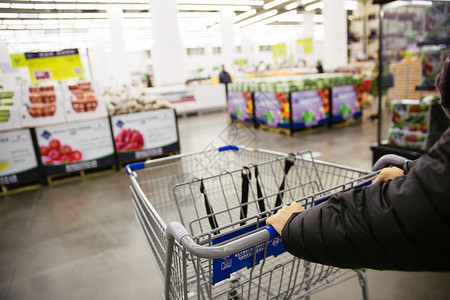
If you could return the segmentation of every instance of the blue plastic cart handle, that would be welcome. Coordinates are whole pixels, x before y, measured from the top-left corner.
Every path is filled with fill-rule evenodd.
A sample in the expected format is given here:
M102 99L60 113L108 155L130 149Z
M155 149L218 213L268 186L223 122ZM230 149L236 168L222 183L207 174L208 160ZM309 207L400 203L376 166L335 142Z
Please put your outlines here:
M276 231L274 227L270 225L270 226L265 227L264 229L268 231L270 235L270 239L272 239L278 236L279 236L278 232Z
M218 148L219 152L227 151L230 150L239 151L239 148L235 145L228 145L226 146L225 146Z
M145 163L143 162L135 162L137 163L132 163L127 165L126 167L126 171L128 175L132 174L130 173L137 170L144 169L145 167Z

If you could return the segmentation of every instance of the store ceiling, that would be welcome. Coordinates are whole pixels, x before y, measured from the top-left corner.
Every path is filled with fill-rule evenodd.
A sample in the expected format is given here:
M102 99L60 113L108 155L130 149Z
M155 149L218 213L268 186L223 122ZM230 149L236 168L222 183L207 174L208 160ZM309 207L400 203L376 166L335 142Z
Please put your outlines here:
M113 7L123 10L123 21L124 35L128 50L139 50L150 49L152 45L151 20L150 6L147 0L120 0L116 2L109 0L80 0L32 1L20 0L0 3L0 38L7 41L9 52L15 52L55 50L67 48L85 48L93 46L99 42L110 43L111 37L110 22L108 18L108 10ZM181 34L195 40L196 36L207 36L220 37L220 28L221 10L231 10L234 14L233 20L236 33L259 29L268 30L274 26L284 30L288 26L299 26L303 21L303 11L308 10L316 12L313 20L317 23L322 23L321 9L324 3L320 0L176 0L179 13L178 17ZM351 10L356 9L357 0L346 0L345 8Z

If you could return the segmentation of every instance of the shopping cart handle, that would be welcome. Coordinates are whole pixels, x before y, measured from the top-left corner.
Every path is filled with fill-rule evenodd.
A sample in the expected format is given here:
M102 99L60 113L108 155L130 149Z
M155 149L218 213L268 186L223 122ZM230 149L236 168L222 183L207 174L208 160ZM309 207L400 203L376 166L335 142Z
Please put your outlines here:
M264 229L268 231L270 235L270 239L272 239L280 235L278 233L272 225L270 225L264 228Z
M388 166L391 165L401 168L403 168L403 165L409 160L401 156L393 154L388 154L383 156L376 162L372 168L372 171L376 171Z

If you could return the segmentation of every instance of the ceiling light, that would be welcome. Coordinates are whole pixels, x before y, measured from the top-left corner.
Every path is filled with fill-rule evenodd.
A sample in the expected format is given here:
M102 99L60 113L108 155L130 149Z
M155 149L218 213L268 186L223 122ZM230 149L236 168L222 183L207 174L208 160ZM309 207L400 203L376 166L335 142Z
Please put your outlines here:
M10 3L0 3L0 8L10 8Z
M277 6L290 0L275 0L270 2L269 2L264 5L263 8L265 9L269 9Z
M414 0L410 3L413 5L426 6L430 6L432 5L432 1L422 1Z
M219 11L225 9L231 9L235 11L247 11L251 9L251 6L227 6L221 5L223 6L215 5L177 5L178 10L183 10L183 11L187 10L191 10L198 11L196 10L205 11Z
M356 10L358 5L356 0L347 0L345 1L344 2L344 9L347 10Z
M14 9L33 9L34 5L32 4L16 3L11 3L10 7Z
M315 0L302 0L302 4L305 5L312 2L317 1Z
M220 30L221 28L221 24L219 23L220 24L216 24L208 28L208 31L213 31Z
M19 16L19 18L28 19L34 19L38 18L38 14L32 14L24 13L20 13Z
M185 18L220 18L221 16L221 14L217 12L179 12L178 15L178 17Z
M324 7L324 3L322 2L317 2L319 3L310 4L312 5L305 6L305 10L307 11L311 11L317 9L323 9Z
M56 9L56 5L54 4L34 4L34 9Z
M233 22L235 23L251 16L255 14L256 14L257 11L254 9L252 9L248 11L240 14L237 16L233 18Z
M288 21L300 22L302 17L304 17L302 15L298 15L296 11L290 11L262 20L258 22L254 23L247 27L248 29L256 27L263 25L269 24L274 22L281 21L290 22ZM295 17L295 19L292 18Z
M288 10L294 9L298 7L298 3L297 2L293 2L285 6L285 9Z
M207 4L228 5L245 5L260 6L264 5L264 1L254 0L213 0L215 1L207 0L177 0L176 2L179 4Z
M277 14L279 12L275 9L262 14L261 14L249 19L243 21L239 23L235 24L235 27L243 27L261 20L268 18Z
M17 13L0 13L0 18L3 19L9 18L13 19L18 18L19 14Z

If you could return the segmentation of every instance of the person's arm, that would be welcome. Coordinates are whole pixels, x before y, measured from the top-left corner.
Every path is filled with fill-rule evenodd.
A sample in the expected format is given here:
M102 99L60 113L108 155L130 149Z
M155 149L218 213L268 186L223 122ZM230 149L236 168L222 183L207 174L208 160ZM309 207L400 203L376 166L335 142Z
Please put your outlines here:
M283 244L286 250L294 255L312 262L347 268L364 268L402 270L450 270L450 128L435 146L426 154L414 162L406 176L399 176L391 180L380 181L364 188L335 194L327 201L308 210L292 214L282 229Z

